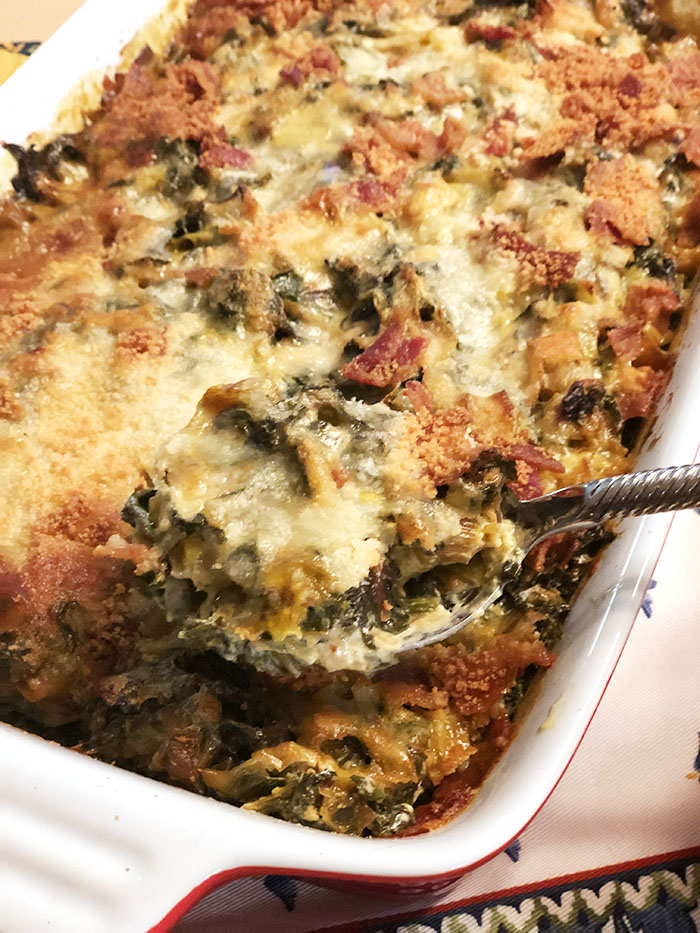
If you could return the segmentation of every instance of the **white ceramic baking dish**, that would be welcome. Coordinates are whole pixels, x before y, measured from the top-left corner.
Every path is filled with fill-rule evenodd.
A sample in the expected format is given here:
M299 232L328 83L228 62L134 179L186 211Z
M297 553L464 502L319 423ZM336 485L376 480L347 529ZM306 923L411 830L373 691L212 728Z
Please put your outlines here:
M391 840L347 838L288 824L170 787L82 756L5 725L0 725L1 790L0 854L4 890L1 923L4 933L24 933L43 929L123 933L168 929L204 892L233 877L272 871L415 894L447 884L502 850L536 814L564 772L591 719L627 639L670 524L670 515L626 522L570 613L555 665L544 678L536 700L517 737L466 812L445 828L427 836ZM161 7L161 0L90 0L0 90L0 140L22 143L31 131L49 127L61 99L85 74L117 62L123 45ZM696 313L685 334L680 358L651 436L638 463L641 468L693 462L700 442L700 313Z

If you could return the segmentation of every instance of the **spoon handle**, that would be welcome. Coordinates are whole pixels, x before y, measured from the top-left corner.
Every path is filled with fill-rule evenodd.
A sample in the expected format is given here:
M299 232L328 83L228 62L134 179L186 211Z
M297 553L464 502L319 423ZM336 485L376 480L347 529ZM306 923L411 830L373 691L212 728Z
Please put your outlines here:
M700 468L700 464L670 467L616 476L593 481L584 486L584 497L577 520L598 524L614 518L645 515L696 507L700 506Z

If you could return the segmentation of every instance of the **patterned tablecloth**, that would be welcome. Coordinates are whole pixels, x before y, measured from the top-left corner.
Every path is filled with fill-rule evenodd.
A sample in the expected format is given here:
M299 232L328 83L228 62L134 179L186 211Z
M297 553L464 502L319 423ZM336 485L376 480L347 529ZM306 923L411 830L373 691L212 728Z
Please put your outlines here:
M700 519L700 510L677 515L630 639L587 734L560 784L531 825L502 853L442 893L402 899L336 893L289 877L272 875L233 882L203 899L176 927L174 933L310 933L314 931L381 931L385 933L612 933L695 933L700 930ZM38 27L24 34L44 38L42 7L47 6L53 23L59 7L67 16L78 0L25 0L23 11L17 0L0 0L0 35L6 34L2 23L23 16ZM0 82L6 78L39 43L32 41L0 43ZM416 866L416 873L429 873L429 866Z

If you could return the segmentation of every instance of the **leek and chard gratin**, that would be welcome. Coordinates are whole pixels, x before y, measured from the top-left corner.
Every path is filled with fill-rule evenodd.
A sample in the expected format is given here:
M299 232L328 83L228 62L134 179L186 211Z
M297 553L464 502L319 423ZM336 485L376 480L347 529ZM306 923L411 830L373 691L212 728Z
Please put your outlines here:
M523 565L512 504L560 486L629 470L636 440L669 376L700 248L700 59L697 5L677 0L362 0L197 0L103 82L101 101L77 130L25 148L6 145L16 161L11 191L0 206L0 573L3 718L99 758L238 805L322 829L368 835L413 834L439 826L464 808L513 734L518 705L538 669L547 668L570 603L609 533L548 539ZM507 580L501 600L450 642L396 657L403 632L438 626L458 596L502 569Z

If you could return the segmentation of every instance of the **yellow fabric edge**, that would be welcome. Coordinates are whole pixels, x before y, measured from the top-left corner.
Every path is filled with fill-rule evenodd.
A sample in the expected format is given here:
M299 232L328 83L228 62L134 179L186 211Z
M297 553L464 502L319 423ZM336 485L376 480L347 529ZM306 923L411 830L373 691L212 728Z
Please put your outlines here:
M0 48L0 85L15 72L26 59L27 56L17 53L8 51Z

